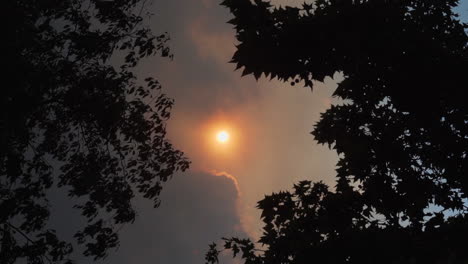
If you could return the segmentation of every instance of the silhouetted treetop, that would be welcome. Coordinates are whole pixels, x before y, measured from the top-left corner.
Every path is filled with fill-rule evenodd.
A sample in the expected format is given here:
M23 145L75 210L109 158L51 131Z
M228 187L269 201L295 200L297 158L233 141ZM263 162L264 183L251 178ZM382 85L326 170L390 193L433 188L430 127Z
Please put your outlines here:
M344 100L323 113L312 133L319 144L325 144L339 152L335 192L323 191L323 184L300 183L294 193L289 192L270 195L259 203L265 227L261 242L267 250L258 256L248 240L227 240L225 248L234 249L234 244L244 252L245 263L303 263L315 260L330 263L465 263L468 257L454 238L466 236L468 189L468 117L467 90L468 48L467 25L459 21L452 9L459 1L380 0L368 1L334 0L318 0L300 7L276 7L265 1L225 0L222 4L230 9L234 17L230 22L235 26L239 43L232 62L243 69L243 75L252 73L257 79L262 75L303 84L312 89L312 80L323 81L325 77L340 71L344 77L334 92L334 96ZM207 261L216 261L217 248L213 246L207 257ZM301 196L300 188L306 188L311 195ZM305 199L313 199L310 206Z
M302 8L284 7L277 8L266 1L227 0L222 3L229 8L234 18L228 22L235 26L237 39L240 43L232 59L238 68L244 67L244 74L254 74L257 79L261 74L286 80L298 77L305 81L313 79L322 81L325 76L332 76L337 71L342 71L346 74L359 71L361 67L368 68L377 63L382 67L395 67L397 62L409 61L416 56L429 51L434 55L426 58L427 62L440 60L436 55L452 54L457 55L465 52L466 35L463 30L465 26L456 20L451 8L457 5L457 1L394 1L390 0L362 1L343 0L331 1L318 0L310 4L304 3ZM452 38L446 38L447 34L451 34ZM410 41L414 45L404 45ZM311 87L312 83L306 82Z
M399 211L406 207L409 200L416 208L426 207L430 202L456 209L462 209L468 186L468 178L461 176L467 174L468 124L466 71L468 64L466 25L459 22L451 10L458 1L317 1L312 4L304 4L302 8L275 8L266 1L223 1L235 16L231 21L235 26L240 43L232 61L239 67L244 67L244 74L253 73L257 78L262 74L278 77L282 80L299 79L307 86L312 86L312 79L322 81L324 77L340 70L346 79L338 85L334 95L350 102L343 105L334 106L323 114L313 133L319 143L328 144L344 155L338 164L338 177L357 182L364 191L369 189L369 196L379 196L379 202L373 206ZM377 188L375 193L371 193L376 185L386 186L388 190ZM417 193L410 190L416 186L421 190Z
M258 208L262 210L262 218L264 225L263 234L259 241L264 247L258 248L249 239L229 238L223 238L224 242L223 248L232 251L234 257L239 255L246 264L313 263L391 263L466 263L468 256L463 242L468 234L467 216L458 215L445 221L442 214L438 214L427 223L425 230L419 230L407 225L388 225L384 219L366 217L363 213L360 193L349 190L345 192L332 192L323 182L313 183L309 181L302 181L295 185L293 191L273 193L258 203ZM221 251L216 248L216 244L212 244L206 258L208 263L218 263L218 255Z
M28 263L57 262L65 261L72 250L71 244L60 240L53 229L45 228L51 209L47 197L47 190L57 187L64 188L75 202L88 224L74 235L86 248L85 255L98 259L106 256L107 249L118 246L117 229L124 224L134 222L136 213L131 201L138 192L158 206L161 183L169 179L175 171L188 169L188 160L166 140L165 122L169 117L173 101L164 94L158 81L154 78L138 79L132 70L142 58L158 54L164 57L172 56L166 44L169 38L167 33L155 36L143 21L147 13L144 0L34 1L8 0L3 5L6 25L3 38L7 48L2 59L6 76L0 98L0 201L1 263L12 263L24 257Z

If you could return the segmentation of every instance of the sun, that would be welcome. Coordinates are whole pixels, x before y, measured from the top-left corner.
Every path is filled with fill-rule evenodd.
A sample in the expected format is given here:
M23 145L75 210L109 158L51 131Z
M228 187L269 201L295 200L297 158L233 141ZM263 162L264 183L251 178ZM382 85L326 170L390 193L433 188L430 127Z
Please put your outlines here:
M224 131L221 131L217 133L216 137L217 141L221 143L225 143L229 141L229 137L230 137L228 132Z

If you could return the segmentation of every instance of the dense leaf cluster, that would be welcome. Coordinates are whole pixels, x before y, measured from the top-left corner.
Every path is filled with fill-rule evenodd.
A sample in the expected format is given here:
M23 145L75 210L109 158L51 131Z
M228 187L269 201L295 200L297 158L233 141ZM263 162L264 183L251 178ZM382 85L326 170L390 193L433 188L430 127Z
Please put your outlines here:
M161 85L153 78L138 80L132 70L141 58L157 54L165 57L172 56L167 46L168 34L154 35L143 23L146 1L134 0L47 0L7 0L2 7L6 25L2 39L6 46L2 62L5 79L0 99L0 263L12 263L24 257L30 263L65 261L72 250L72 244L60 240L52 229L46 228L51 206L47 199L47 190L58 187L69 192L88 224L76 233L77 240L86 246L85 255L98 259L106 256L108 249L118 246L117 229L124 224L133 222L136 214L131 202L137 192L152 200L156 208L162 183L177 171L187 169L188 162L180 151L174 149L165 138L165 122L169 117L173 101L161 92Z
M246 74L252 73L256 78L264 75L295 83L301 82L312 89L312 80L320 81L340 71L345 77L333 94L346 102L333 106L323 113L312 134L319 143L328 145L340 154L337 166L337 184L334 192L329 192L324 184L304 182L297 185L294 192L279 193L268 196L259 203L265 225L261 241L267 251L256 256L254 250L248 250L246 263L303 263L316 260L320 263L466 263L468 256L458 241L467 235L468 161L468 117L467 90L468 48L467 25L460 22L452 11L458 1L388 0L359 1L355 0L318 0L298 8L288 7L278 8L265 1L227 0L222 3L231 10L239 44L232 61Z

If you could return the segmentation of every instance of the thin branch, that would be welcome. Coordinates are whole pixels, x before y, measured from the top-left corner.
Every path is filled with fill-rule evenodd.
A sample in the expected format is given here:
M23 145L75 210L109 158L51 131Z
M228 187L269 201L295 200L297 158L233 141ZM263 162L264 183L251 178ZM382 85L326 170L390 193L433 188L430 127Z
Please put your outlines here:
M22 236L29 242L33 244L35 244L37 243L33 240L18 228L10 223L9 222L5 223L11 228L17 232ZM44 264L44 262L42 258L43 256L49 263L53 263L45 254L41 254L41 259Z

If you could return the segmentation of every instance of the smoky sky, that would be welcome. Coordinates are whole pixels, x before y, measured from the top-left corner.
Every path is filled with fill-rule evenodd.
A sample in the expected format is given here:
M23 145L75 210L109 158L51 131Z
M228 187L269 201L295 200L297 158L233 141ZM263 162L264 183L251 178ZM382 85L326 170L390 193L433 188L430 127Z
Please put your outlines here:
M106 262L111 263L203 263L204 255L210 243L218 240L223 236L247 236L242 230L237 211L238 192L233 181L225 176L218 176L201 172L192 172L181 175L177 175L166 185L161 197L162 203L158 209L154 210L149 202L142 200L138 201L137 209L140 213L135 223L124 228L121 233L122 242L118 251L111 255Z
M239 192L237 184L229 175L190 171L191 173L177 174L167 183L160 197L162 201L158 208L153 208L153 203L138 196L133 204L138 212L138 216L133 224L123 226L119 234L121 242L119 248L110 251L108 258L98 263L113 263L117 264L136 263L203 263L204 255L210 243L219 241L222 236L235 236L244 237L248 235L243 231L238 212L239 206ZM74 233L80 229L85 223L79 212L70 207L71 200L67 199L65 193L54 190L51 197L52 211L50 225L64 238L71 239ZM84 248L74 244L76 251L72 257L79 263L93 262L80 255ZM226 258L225 263L230 263L233 261Z
M208 244L221 238L234 235L256 239L261 233L261 224L256 202L272 192L290 189L297 181L306 179L316 181L321 180L333 186L337 154L326 146L317 145L310 133L321 115L331 104L337 102L331 95L342 77L339 73L327 78L324 83L315 83L314 91L304 88L261 78L258 82L251 76L241 78L241 72L235 70L235 66L228 63L235 49L236 42L232 26L226 23L231 17L227 9L220 6L218 0L156 0L148 9L154 14L148 22L155 33L169 32L171 39L170 44L175 59L153 58L144 60L137 68L137 75L142 78L152 76L159 80L163 87L163 92L176 100L168 126L168 137L175 146L185 152L192 162L191 170L176 175L164 185L161 197L162 202L160 208L154 209L149 201L138 198L134 203L139 213L134 224L123 227L121 231L121 247L101 263L140 263L168 263L172 264L203 263ZM227 123L237 131L238 140L228 153L219 153L212 149L205 128L217 122ZM66 209L65 201L55 196L56 205L53 212L52 224L70 235L82 222L74 210ZM468 1L463 1L458 10L466 19ZM275 3L296 5L303 1L275 1Z

